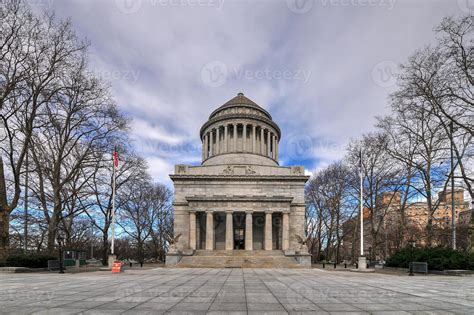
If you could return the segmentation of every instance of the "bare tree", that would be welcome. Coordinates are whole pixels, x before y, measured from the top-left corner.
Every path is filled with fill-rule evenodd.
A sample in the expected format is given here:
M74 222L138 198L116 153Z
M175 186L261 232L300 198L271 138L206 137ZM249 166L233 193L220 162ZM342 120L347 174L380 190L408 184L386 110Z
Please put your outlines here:
M93 170L93 174L88 182L89 201L91 206L86 212L92 223L101 232L102 256L103 265L107 264L109 249L109 231L112 220L112 184L113 180L112 163L111 155L108 153L104 153ZM118 149L120 156L119 168L116 172L116 190L120 195L122 187L130 181L146 181L148 178L147 171L147 167L144 159L132 154L128 153L123 146ZM116 204L116 208L121 208L120 202L125 199L117 199Z
M474 135L474 91L473 87L474 63L474 40L471 33L474 26L472 16L467 16L457 19L446 17L436 29L439 38L436 45L417 50L401 68L401 72L399 80L400 84L399 90L392 95L393 102L412 107L412 112L425 113L431 117L436 117L441 128L436 132L443 133L453 146L456 160L456 166L459 170L460 174L459 178L463 180L466 188L474 200L473 187L474 175L470 169L465 167L467 162L472 163L473 159L472 152L473 148L472 139ZM453 126L452 133L449 127L452 122Z
M77 40L68 21L56 22L52 15L45 15L41 18L35 17L25 5L15 0L9 0L0 7L0 49L0 101L2 128L1 136L0 177L0 258L4 258L8 251L10 214L17 207L21 192L20 183L21 172L34 130L39 127L37 119L43 107L61 88L59 77L75 57L77 53L85 49L85 44Z
M341 162L337 162L317 173L311 178L306 188L306 199L308 203L307 209L311 209L311 212L307 212L307 227L310 234L310 248L314 248L313 242L317 244L316 259L320 261L323 243L325 241L325 258L328 259L332 258L336 261L340 261L340 250L343 236L342 223L354 214L350 204L350 194L349 190L350 176L350 170Z
M37 173L38 187L37 197L41 200L44 215L48 222L48 251L53 250L58 224L62 218L62 212L65 201L62 193L67 186L78 174L82 175L81 183L76 189L86 188L88 180L93 176L93 172L83 172L87 169L93 169L97 163L100 152L111 151L110 145L117 133L126 126L126 122L118 112L115 105L108 95L108 89L96 78L87 71L85 55L81 55L62 77L61 82L64 88L52 98L42 112L41 120L44 128L34 134L32 151Z
M147 241L149 241L158 220L164 211L168 212L170 207L171 195L167 188L161 184L157 184L146 181L137 180L128 182L122 189L119 198L121 206L120 211L120 217L119 224L125 233L134 241L137 251L137 255L140 263L143 263L145 258L145 246Z
M383 231L387 216L392 212L391 215L398 214L398 209L400 205L400 200L401 190L406 181L405 173L399 163L391 157L387 150L388 138L386 134L382 133L373 133L365 135L360 141L354 141L349 145L348 152L346 159L353 169L357 169L360 158L360 152L362 152L362 169L364 193L363 198L364 207L367 211L369 226L371 245L370 259L375 259L376 252L385 240L380 238L379 234ZM359 184L353 188L360 194Z

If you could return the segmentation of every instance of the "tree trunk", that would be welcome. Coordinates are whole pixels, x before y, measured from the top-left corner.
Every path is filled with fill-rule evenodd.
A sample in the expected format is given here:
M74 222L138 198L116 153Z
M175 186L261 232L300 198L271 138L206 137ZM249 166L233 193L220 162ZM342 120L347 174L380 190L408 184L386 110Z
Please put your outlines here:
M5 260L8 254L9 248L9 230L10 214L10 210L8 206L8 201L7 197L5 176L2 158L0 154L0 261Z
M0 209L0 261L5 260L8 255L9 247L9 230L10 214L9 212L2 209L1 211Z
M108 263L108 255L109 251L108 240L108 230L105 230L102 237L102 263L105 267Z

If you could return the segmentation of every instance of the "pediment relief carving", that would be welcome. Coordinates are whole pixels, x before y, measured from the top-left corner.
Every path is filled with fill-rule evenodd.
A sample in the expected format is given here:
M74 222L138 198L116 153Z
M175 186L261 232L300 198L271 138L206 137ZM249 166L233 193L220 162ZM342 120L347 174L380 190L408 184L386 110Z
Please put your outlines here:
M221 175L252 175L257 174L256 170L251 166L235 166L227 165L229 166L225 167L221 173Z

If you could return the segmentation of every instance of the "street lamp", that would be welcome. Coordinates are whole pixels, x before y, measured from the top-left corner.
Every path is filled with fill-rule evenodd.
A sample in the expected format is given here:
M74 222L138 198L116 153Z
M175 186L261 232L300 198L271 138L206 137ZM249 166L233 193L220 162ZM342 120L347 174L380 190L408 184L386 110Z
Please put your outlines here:
M408 242L410 245L410 253L409 270L409 276L414 276L413 269L413 255L414 257L413 252L415 247L416 241L413 237L409 239Z
M63 259L62 249L64 238L61 233L62 232L58 232L57 238L59 253L59 272L60 274L64 274Z

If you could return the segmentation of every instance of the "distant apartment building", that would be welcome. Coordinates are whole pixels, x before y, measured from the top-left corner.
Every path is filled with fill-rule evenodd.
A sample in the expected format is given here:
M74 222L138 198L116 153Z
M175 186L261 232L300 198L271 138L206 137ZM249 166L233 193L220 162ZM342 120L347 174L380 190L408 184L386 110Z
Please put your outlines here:
M401 214L402 204L399 192L386 192L377 197L377 204L372 215L372 209L364 208L364 251L366 255L371 255L378 259L386 259L395 248L408 244L419 246L425 246L427 242L427 235L426 230L429 217L429 208L427 202L413 202L405 205L405 225L402 239L401 226ZM432 222L434 233L433 245L445 245L450 243L451 239L452 213L451 199L453 195L450 189L439 193L432 203L435 209L432 213ZM454 196L457 232L459 230L460 244L464 245L468 240L467 232L463 234L471 223L472 213L469 201L464 200L464 189L454 189ZM350 259L360 254L360 239L359 216L346 221L343 225L343 246L342 251L345 259ZM372 236L376 230L376 239Z

